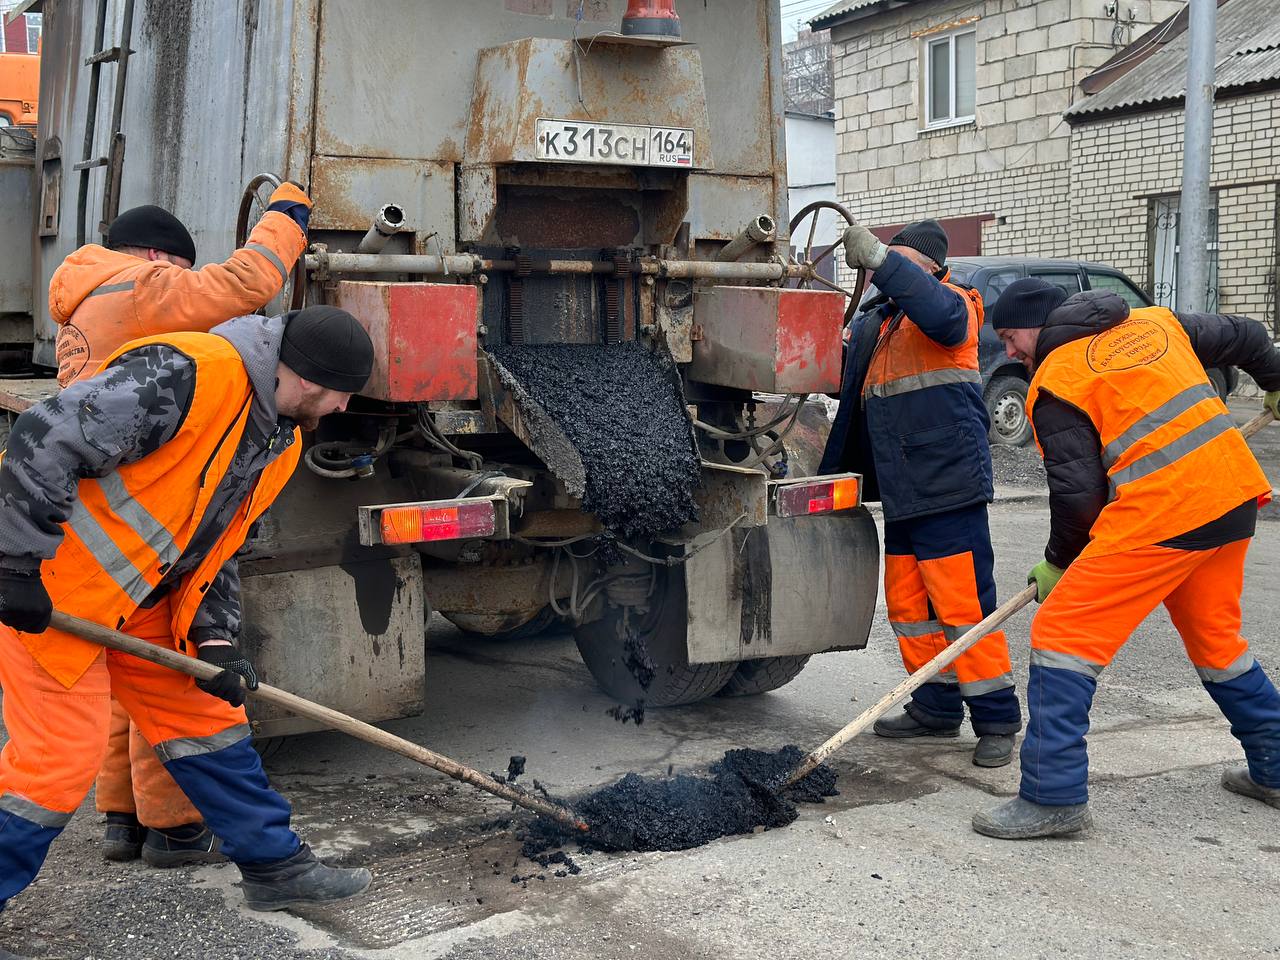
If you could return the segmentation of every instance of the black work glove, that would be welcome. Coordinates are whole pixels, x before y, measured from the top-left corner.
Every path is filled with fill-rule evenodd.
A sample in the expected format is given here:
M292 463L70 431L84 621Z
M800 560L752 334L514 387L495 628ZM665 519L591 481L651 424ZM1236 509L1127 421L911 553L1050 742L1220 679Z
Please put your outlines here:
M221 673L209 680L197 680L195 685L205 692L222 699L236 707L242 706L245 701L245 686L250 690L256 690L259 684L255 669L235 643L205 642L198 647L198 658L202 661L223 669ZM242 677L245 685L241 685Z
M20 571L0 567L0 622L14 629L30 633L42 633L49 625L53 609L51 600L42 582L38 567L29 571Z

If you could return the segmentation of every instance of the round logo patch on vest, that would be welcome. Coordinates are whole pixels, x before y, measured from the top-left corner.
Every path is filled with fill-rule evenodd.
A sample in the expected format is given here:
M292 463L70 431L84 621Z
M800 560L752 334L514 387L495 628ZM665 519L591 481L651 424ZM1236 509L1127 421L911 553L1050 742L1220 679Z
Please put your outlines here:
M89 344L83 332L71 323L66 323L59 328L56 339L55 358L58 364L58 379L64 383L80 374L90 360Z
M1091 370L1101 373L1125 370L1155 362L1168 351L1169 346L1167 333L1157 324L1147 320L1129 320L1093 337L1088 346L1087 361Z

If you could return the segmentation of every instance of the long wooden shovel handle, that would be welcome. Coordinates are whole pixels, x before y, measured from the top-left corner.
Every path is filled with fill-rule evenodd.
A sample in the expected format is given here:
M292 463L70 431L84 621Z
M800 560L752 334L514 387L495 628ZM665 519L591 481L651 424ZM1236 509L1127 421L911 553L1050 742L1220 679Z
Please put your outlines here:
M861 733L892 708L906 699L912 692L937 675L980 640L1001 625L1035 598L1037 589L1035 584L1031 584L998 608L938 654L806 757L785 782L788 786L804 778L842 746Z
M1264 411L1243 425L1239 428L1241 432L1246 439L1251 437L1275 419L1270 410L1264 410Z
M345 714L267 684L260 684L256 690L246 690L247 696L280 706L300 716L315 720L356 738L405 757L522 807L544 815L579 831L587 831L587 825L566 808L498 781L474 769ZM217 667L173 650L163 648L93 622L54 611L50 626L103 646L200 679L212 679L222 671Z

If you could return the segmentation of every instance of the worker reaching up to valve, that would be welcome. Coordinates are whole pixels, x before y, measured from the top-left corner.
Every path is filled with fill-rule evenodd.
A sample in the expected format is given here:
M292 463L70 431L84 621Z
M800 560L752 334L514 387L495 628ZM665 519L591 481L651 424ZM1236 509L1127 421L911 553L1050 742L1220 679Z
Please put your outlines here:
M176 216L157 206L140 206L120 214L109 226L104 245L88 244L69 255L52 276L49 298L50 313L60 325L56 343L59 383L63 388L95 372L103 361L129 340L178 331L205 331L236 316L252 313L276 296L305 247L311 200L297 185L285 182L271 196L267 210L245 245L225 261L193 270L197 250L189 231ZM107 817L101 855L113 861L143 860L161 868L222 859L217 839L200 820L198 812L175 783L119 703L113 702L111 736L95 792L97 809Z
M374 347L352 315L320 305L278 317L241 316L206 333L178 332L132 341L107 358L101 370L24 411L15 421L0 468L0 682L7 742L0 754L0 909L35 878L52 843L86 796L107 746L111 696L115 696L238 866L248 907L262 911L337 900L362 892L371 880L365 869L335 869L322 864L290 829L290 805L271 789L250 740L241 681L256 686L255 669L238 646L240 586L236 557L251 527L281 491L300 459L300 429L314 430L319 417L342 410L371 374ZM217 677L204 681L101 647L49 626L54 608L220 666Z
M848 227L843 240L849 267L869 270L880 295L851 324L840 403L819 472L862 472L865 499L882 501L884 514L885 592L889 616L907 670L913 673L997 607L987 507L993 496L988 417L982 398L977 349L984 308L978 292L951 282L945 264L949 239L938 222L929 219L906 227L886 245L859 223ZM957 737L967 707L978 741L972 762L991 768L1009 763L1022 719L1004 633L995 630L959 658L953 666L917 689L902 715L877 721L873 732L887 738Z
M1229 721L1244 750L1247 766L1224 771L1222 786L1280 809L1280 696L1240 635L1243 567L1261 503L1269 501L1271 486L1204 371L1207 366L1239 365L1267 391L1263 404L1274 414L1280 406L1280 355L1262 325L1245 317L1173 312L1160 306L1132 310L1113 292L1089 291L1072 295L1035 278L1011 283L993 310L992 321L1011 358L1019 360L1033 373L1027 404L1048 477L1051 527L1044 558L1029 574L1042 605L1032 623L1028 729L1021 753L1021 784L1017 798L972 818L975 831L1005 840L1071 834L1089 826L1085 735L1098 678L1140 623L1163 603L1206 690Z

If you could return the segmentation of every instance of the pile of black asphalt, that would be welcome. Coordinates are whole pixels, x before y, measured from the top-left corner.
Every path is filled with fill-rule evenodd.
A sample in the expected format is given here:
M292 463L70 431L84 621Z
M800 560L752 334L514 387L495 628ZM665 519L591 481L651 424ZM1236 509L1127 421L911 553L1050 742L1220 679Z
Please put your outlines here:
M616 344L569 344L494 346L489 352L500 380L519 410L534 452L604 526L622 537L651 539L660 532L673 530L698 517L693 493L699 482L700 459L674 363L634 340Z
M685 850L703 845L719 838L786 826L798 817L798 803L820 803L837 793L835 772L824 764L792 786L784 787L785 780L804 758L804 752L792 744L774 752L745 749L732 749L712 765L707 776L685 774L663 777L643 777L631 772L612 784L579 797L557 801L570 807L591 829L584 835L545 817L536 818L524 829L522 853L535 861L546 852L575 842L581 851L638 852Z

